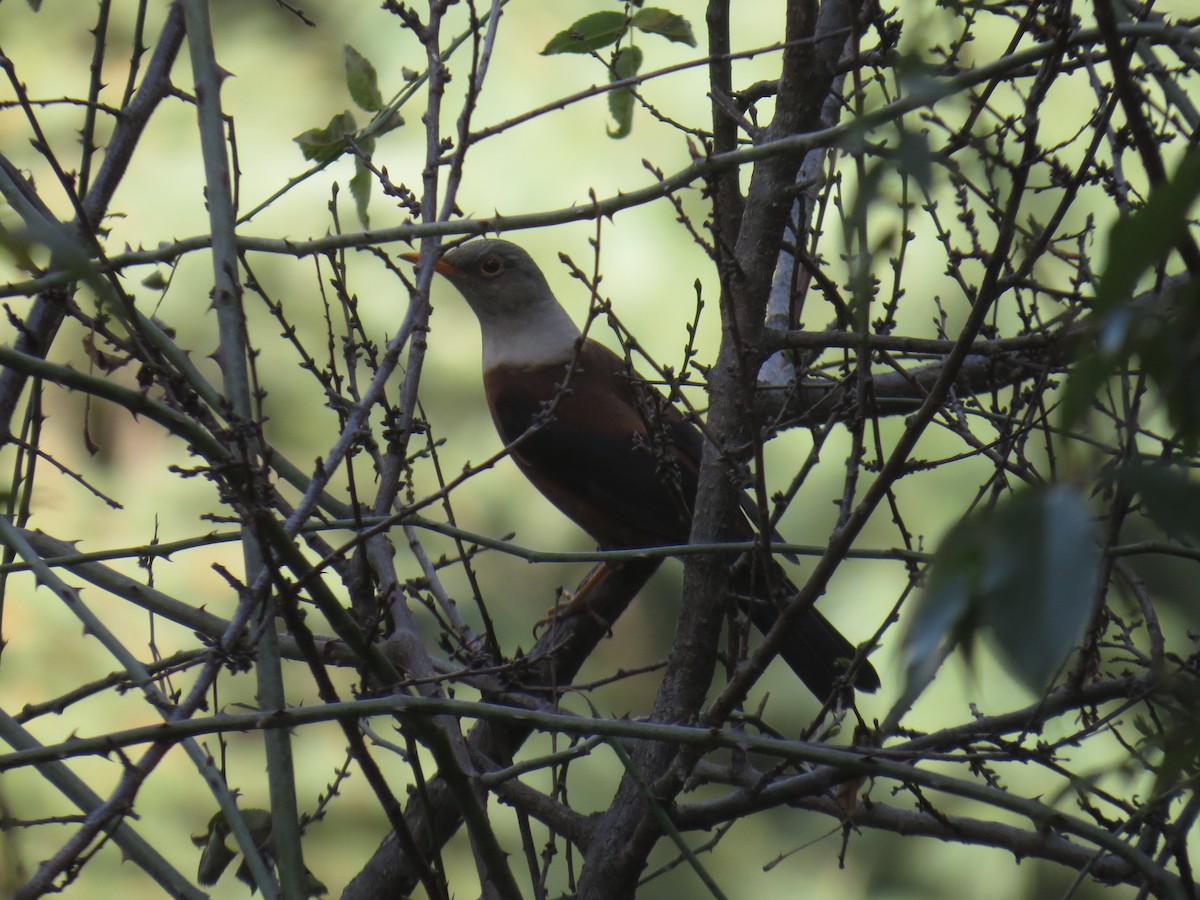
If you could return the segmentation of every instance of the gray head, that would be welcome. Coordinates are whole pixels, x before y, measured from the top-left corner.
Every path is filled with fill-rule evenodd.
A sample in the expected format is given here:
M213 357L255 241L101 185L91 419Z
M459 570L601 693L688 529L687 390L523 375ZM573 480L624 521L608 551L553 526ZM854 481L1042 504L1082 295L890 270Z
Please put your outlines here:
M448 279L460 292L480 319L507 318L523 316L528 308L557 303L544 276L534 261L524 249L510 242L496 239L481 239L466 243L444 254L436 265L437 271Z
M436 270L450 281L466 299L481 325L485 369L497 365L531 365L569 360L580 332L555 298L543 274L526 251L511 242L495 239L477 239L464 244L443 255L436 265Z

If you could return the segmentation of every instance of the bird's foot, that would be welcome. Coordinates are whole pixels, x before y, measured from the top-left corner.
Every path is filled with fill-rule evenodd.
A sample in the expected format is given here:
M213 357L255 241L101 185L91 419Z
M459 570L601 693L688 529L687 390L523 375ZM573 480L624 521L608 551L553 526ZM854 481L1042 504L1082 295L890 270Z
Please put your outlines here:
M534 625L534 637L543 629L551 628L558 620L564 620L573 616L585 616L591 619L606 631L610 630L612 624L590 607L589 596L608 575L607 566L601 565L592 571L576 591L571 592L564 589L560 591L558 602L546 612L545 616Z

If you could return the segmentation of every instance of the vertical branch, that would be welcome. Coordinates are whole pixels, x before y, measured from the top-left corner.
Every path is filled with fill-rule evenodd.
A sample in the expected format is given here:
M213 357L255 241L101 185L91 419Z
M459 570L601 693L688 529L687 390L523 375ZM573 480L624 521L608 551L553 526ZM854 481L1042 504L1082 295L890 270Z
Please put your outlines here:
M708 33L709 75L714 155L737 149L737 132L738 124L728 112L727 99L733 94L729 0L710 0L705 13ZM722 260L736 239L744 207L744 199L740 193L738 169L728 169L711 177L708 183L713 205L712 225L716 241L715 248L718 261Z
M194 76L199 130L206 180L206 197L211 228L214 285L212 302L217 314L225 398L229 404L235 463L241 470L230 477L246 482L246 494L257 509L246 509L242 540L246 582L263 588L256 600L264 627L258 630L255 670L260 708L269 711L282 711L286 706L277 631L275 599L260 576L264 566L263 552L250 519L262 508L255 484L258 454L254 450L253 406L246 329L239 282L234 211L230 167L220 101L220 83L226 75L215 62L207 0L186 0L185 13L189 48ZM303 898L307 891L301 846L290 733L285 727L268 729L264 737L271 808L274 851L284 897Z
M440 774L446 779L467 826L484 898L519 896L519 890L486 812L487 791L474 776L474 765L457 720L442 716L425 726L417 720L409 723L415 734L435 752ZM429 292L438 240L423 242L423 261L409 306L407 321L411 322L408 363L400 389L399 408L374 505L377 514L387 513L394 502L412 431L426 346L425 337L430 310ZM427 221L438 220L439 172L442 164L441 105L448 77L440 41L440 29L447 4L439 0L430 0L428 22L422 23L414 11L397 5L396 12L420 39L426 50L429 98L425 115L426 155L423 177L422 217ZM389 638L408 674L419 681L422 694L437 695L441 690L434 677L435 670L419 634L395 574L390 543L383 534L367 540L366 552L380 584L380 592L392 613L395 628ZM459 169L453 165L441 212L447 217L454 211ZM468 88L469 101L462 117L468 121L482 73L474 73ZM495 30L500 5L496 2L487 27ZM454 157L459 167L468 144L462 140ZM472 28L481 26L472 9Z
M94 46L91 64L88 102L85 109L85 118L81 138L82 151L80 168L78 178L78 192L82 195L86 195L90 179L92 155L96 152L95 139L96 115L100 92L104 85L102 81L103 67L108 37L108 23L112 0L103 0L100 4L97 23L93 30Z
M709 376L710 407L707 432L715 438L705 444L690 541L708 544L729 538L729 523L736 519L740 496L739 479L731 476L729 450L752 447L755 433L752 417L754 386L761 357L758 348L774 266L782 241L800 158L795 153L772 156L755 164L743 210L731 197L737 175L713 191L718 267L721 278L722 339L717 361ZM631 896L661 827L645 797L642 784L652 784L655 799L668 802L682 787L695 757L689 752L676 759L673 748L662 744L640 744L633 755L638 776L626 775L589 851L580 883L580 894L606 892L608 896ZM684 601L670 657L652 714L655 721L692 721L698 714L711 680L728 583L728 560L717 554L688 557L684 567ZM820 30L815 0L794 0L787 5L785 39L775 117L758 138L767 142L816 127L845 38L843 29L856 13L857 3L832 1L821 8ZM708 9L709 28L728 28L728 8L724 0L713 0ZM729 135L725 111L716 103L714 131ZM710 35L710 48L718 52L728 39ZM719 62L709 71L723 80L725 71ZM726 258L724 245L732 244L732 258ZM820 31L815 46L806 40Z
M171 89L170 73L182 45L184 34L184 13L179 3L171 3L154 51L140 86L127 106L123 107L92 186L84 198L83 207L89 223L98 223L126 172L133 153L152 114Z

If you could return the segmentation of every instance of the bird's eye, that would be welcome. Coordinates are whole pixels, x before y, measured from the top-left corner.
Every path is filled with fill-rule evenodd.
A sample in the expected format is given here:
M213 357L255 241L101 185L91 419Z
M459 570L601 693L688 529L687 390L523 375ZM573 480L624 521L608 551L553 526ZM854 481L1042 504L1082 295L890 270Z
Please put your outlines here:
M480 263L480 273L486 277L491 278L498 276L504 269L504 264L500 257L496 256L487 256Z

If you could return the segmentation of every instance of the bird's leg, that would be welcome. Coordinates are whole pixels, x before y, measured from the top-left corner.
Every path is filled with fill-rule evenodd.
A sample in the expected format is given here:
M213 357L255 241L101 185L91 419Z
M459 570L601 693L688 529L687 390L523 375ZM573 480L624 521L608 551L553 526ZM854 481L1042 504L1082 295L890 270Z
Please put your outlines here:
M557 620L577 615L583 615L592 619L607 631L611 629L612 623L604 619L591 608L588 597L608 576L611 570L606 564L602 563L594 568L574 592L564 590L560 591L560 602L548 610L544 618L535 623L534 630L535 637L539 629L552 626Z

